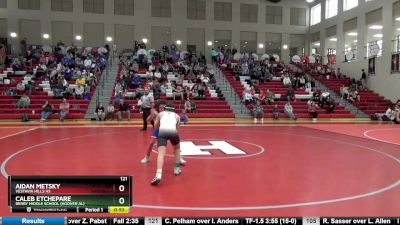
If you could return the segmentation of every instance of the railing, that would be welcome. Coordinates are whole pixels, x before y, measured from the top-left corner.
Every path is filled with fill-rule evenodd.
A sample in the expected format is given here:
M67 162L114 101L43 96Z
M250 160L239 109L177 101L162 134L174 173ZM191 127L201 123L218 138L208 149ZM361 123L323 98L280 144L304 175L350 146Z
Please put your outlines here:
M100 78L99 83L97 86L96 106L96 108L98 104L99 106L100 100L100 93L101 91L101 96L104 96L104 90L105 80L108 80L109 72L110 72L110 68L112 65L113 58L111 55L107 60L106 64L105 73L104 75L104 70ZM102 88L99 88L100 87Z
M232 98L234 98L235 102L233 103L236 105L238 105L238 101L240 104L240 112L242 115L244 111L243 107L243 104L241 104L240 95L238 100L238 95L232 86L229 90L228 89L229 86L231 86L228 80L225 75L221 70L221 69L216 66L217 72L220 77L223 77L222 81L225 87L225 89L226 91L229 91L231 99Z

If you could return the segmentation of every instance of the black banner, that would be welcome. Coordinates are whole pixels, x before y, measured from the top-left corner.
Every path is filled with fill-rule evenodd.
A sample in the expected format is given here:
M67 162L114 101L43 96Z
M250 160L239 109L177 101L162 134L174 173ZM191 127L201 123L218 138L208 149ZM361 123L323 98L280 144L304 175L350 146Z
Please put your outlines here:
M391 67L391 71L392 73L396 73L400 72L400 53L394 53L396 54L392 54Z
M369 58L368 61L368 73L371 74L375 74L375 73L376 57L372 57L374 58Z

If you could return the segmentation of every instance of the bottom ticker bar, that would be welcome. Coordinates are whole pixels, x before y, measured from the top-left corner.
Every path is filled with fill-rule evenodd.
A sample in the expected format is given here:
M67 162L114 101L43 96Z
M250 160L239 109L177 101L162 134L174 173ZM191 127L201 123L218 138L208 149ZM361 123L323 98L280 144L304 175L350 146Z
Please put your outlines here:
M389 218L381 217L329 217L246 217L241 218L235 217L70 217L66 218L62 217L3 217L1 225L36 225L40 224L51 225L400 225L400 217L393 217ZM75 214L77 212L77 208L70 208L70 210L74 210ZM99 208L95 209L88 209L93 211L102 209ZM47 221L49 223L41 223Z

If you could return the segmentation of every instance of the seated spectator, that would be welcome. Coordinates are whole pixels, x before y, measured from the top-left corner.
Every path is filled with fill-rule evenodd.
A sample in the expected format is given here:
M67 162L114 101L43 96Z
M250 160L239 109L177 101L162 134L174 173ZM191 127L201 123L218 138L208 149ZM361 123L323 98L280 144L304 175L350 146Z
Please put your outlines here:
M205 87L203 83L200 82L202 81L197 81L195 85L193 85L192 90L193 93L197 93L197 98L202 99L206 98L205 97Z
M318 90L314 87L312 90L313 95L312 99L313 101L318 103L319 105L320 101L321 94L320 90Z
M304 76L301 76L298 81L299 85L297 85L301 88L304 88L306 83L306 80Z
M75 84L79 86L84 86L86 84L86 80L82 75L77 79L76 80Z
M393 122L397 124L399 124L400 122L400 107L397 103L395 106L395 118Z
M217 83L214 75L211 75L210 78L209 84L213 85L217 85L215 84Z
M355 88L350 94L349 99L352 103L359 102L360 102L360 96L357 90Z
M135 99L140 99L144 94L145 90L142 85L138 85L140 86L136 89L135 94Z
M267 90L266 96L267 100L267 102L270 106L273 102L274 104L275 98L275 94L268 89Z
M25 92L25 84L21 83L23 82L21 80L16 86L16 91L18 95L23 95L21 94Z
M184 105L184 111L187 113L191 113L192 111L192 104L189 98L187 98Z
M346 88L343 84L340 89L340 91L342 99L348 100L349 96L349 90L347 86Z
M260 101L257 100L253 106L253 110L254 122L257 122L258 119L261 119L261 122L263 122L264 111L262 105L261 107Z
M165 95L166 93L166 88L167 90L165 83L163 82L160 87L160 90L161 94Z
M334 113L335 106L336 106L335 102L333 98L330 98L327 103L327 112L328 114L333 113Z
M243 99L245 103L245 104L249 104L253 102L253 97L250 92L250 90L246 90L244 94Z
M275 106L274 106L272 111L274 119L278 120L279 118L280 111L278 106L276 103Z
M152 63L151 63L148 68L148 70L153 81L154 80L155 80L156 77L155 76L156 68L154 64Z
M131 109L131 106L125 101L121 100L119 105L119 109L117 113L118 117L118 120L121 121L122 119L123 113L126 113L128 116L128 121L130 121L131 111L130 113Z
M297 118L294 113L292 105L291 106L290 101L289 101L285 104L284 109L284 110L287 116L293 120L297 120Z
M182 110L182 112L180 116L180 122L184 124L186 124L190 121L189 120L187 113L184 111L186 110Z
M118 94L116 93L123 92L124 89L121 82L117 82L114 88L115 94L116 95Z
M28 97L25 92L18 101L16 105L16 108L20 109L21 108L29 108L30 104L30 102L31 102L29 97Z
M84 61L84 67L85 65L86 69L90 69L91 65L92 67L92 62L90 58L86 58Z
M25 91L29 94L27 95L32 95L32 94L35 89L34 81L33 80L29 80L27 84L25 84Z
M105 118L105 110L103 105L102 104L101 102L96 108L95 111L94 115L95 115L96 120L102 121L103 120L104 122Z
M74 89L75 93L74 91L74 98L76 99L81 98L79 99L83 99L83 95L85 91L84 86L81 85Z
M184 91L182 86L180 85L174 85L173 90L173 100L176 100L176 97L179 97L182 101L184 98Z
M290 86L286 93L287 101L291 101L294 100L295 102L295 92L293 88L291 87Z
M106 119L110 117L111 115L111 120L114 120L115 110L114 105L110 103L107 108L106 115Z
M291 87L292 85L291 80L289 76L284 76L283 81L284 88L285 87Z
M260 103L261 105L265 105L267 101L267 99L265 93L261 90L257 97L257 100L261 102Z
M192 98L193 96L192 90L191 89L189 85L188 85L184 87L184 98Z
M62 102L59 106L59 117L60 115L59 119L60 121L64 121L66 117L67 117L69 113L70 105L64 97L62 101Z
M307 81L304 86L305 90L305 92L311 93L310 92L312 91L311 82L309 81Z
M307 104L308 104L308 110L313 119L313 122L316 122L317 120L318 113L317 110L319 108L317 104L314 101L310 100L309 100Z
M396 109L394 105L390 105L388 109L387 109L385 113L375 113L373 117L374 117L374 119L386 121L391 121L395 122L397 118L396 117Z
M330 98L330 94L327 90L323 90L325 91L322 91L320 98L320 102L321 108L324 108L325 103L327 103Z
M54 107L48 102L50 101L46 101L42 107L41 117L41 121L45 121L46 120L50 117L53 112Z
M141 82L141 77L137 74L136 74L132 77L131 82L131 87L136 88L140 86Z
M248 63L246 62L242 64L242 73L241 71L242 76L248 76L249 74L249 70Z

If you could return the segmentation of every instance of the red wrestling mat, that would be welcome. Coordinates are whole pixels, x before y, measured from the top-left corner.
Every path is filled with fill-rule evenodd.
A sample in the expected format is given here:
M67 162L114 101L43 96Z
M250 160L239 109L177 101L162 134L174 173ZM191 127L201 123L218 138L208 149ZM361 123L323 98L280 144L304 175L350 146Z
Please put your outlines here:
M17 135L21 134L28 131L29 130L36 129L34 128L2 128L1 126L0 131L0 139L2 139Z
M400 211L400 203L397 198L400 194L400 153L398 146L373 140L304 127L292 126L263 127L251 126L213 126L208 127L184 127L180 130L181 134L183 152L193 155L185 157L189 164L183 168L183 174L177 177L173 176L173 157L166 157L163 179L159 186L154 187L149 184L155 173L156 154L152 155L150 163L145 165L140 163L150 139L150 130L146 133L140 132L136 128L61 128L39 129L26 133L0 140L0 159L3 175L132 175L134 188L132 215L141 216L285 216L325 215L324 216L397 216ZM0 178L0 211L2 215L9 214L7 206L7 179ZM346 129L351 130L354 125L347 125ZM220 147L210 147L211 143ZM196 157L192 154L204 154Z

